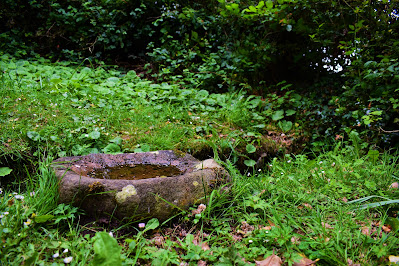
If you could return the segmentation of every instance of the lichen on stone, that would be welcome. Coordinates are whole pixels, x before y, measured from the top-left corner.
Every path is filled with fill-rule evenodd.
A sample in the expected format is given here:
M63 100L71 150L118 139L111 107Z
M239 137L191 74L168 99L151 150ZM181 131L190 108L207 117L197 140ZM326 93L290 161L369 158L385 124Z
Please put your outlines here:
M223 168L213 159L209 159L205 160L194 166L196 170L208 169L219 168Z
M123 186L122 191L118 192L115 197L116 201L120 204L125 202L128 197L132 196L137 195L137 193L136 188L132 185L128 185L124 187Z

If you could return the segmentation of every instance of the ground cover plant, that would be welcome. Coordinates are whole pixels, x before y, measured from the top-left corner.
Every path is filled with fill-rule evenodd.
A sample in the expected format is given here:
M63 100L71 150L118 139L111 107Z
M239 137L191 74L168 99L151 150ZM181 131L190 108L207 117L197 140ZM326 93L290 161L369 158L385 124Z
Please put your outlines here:
M264 159L263 164L257 164L258 157L250 157L263 147L282 146L283 140L263 138L262 131L275 129L279 135L290 132L276 119L272 129L269 125L259 126L264 120L255 117L264 115L263 102L259 97L247 97L243 94L213 94L203 90L181 89L182 84L157 83L141 78L133 71L122 71L111 66L101 65L96 67L88 60L80 64L64 62L54 64L42 58L31 60L18 60L3 54L1 63L2 71L1 147L3 163L1 170L1 261L21 264L86 264L101 265L142 264L165 265L242 265L276 263L314 262L321 265L383 265L395 260L398 250L398 180L397 153L381 153L365 144L353 130L347 140L337 139L332 149L319 154L305 153L294 154L278 152ZM123 152L140 152L159 149L176 149L218 157L231 174L233 181L228 190L213 191L206 205L196 206L162 225L157 220L121 222L88 221L77 207L57 203L57 180L49 167L53 158L69 155L80 155L98 152L114 153ZM33 170L18 169L15 158L28 158L33 164ZM245 162L241 172L237 170L237 161Z
M399 2L391 0L371 1L284 0L268 1L168 1L93 1L73 0L33 1L5 0L0 10L0 261L5 264L174 265L386 265L398 263L398 109L399 48L398 41ZM180 213L163 223L155 219L146 221L107 219L94 220L76 207L58 203L58 181L50 169L53 159L65 156L104 153L144 152L163 149L187 152L200 159L216 158L229 172L233 182L207 196L205 203Z

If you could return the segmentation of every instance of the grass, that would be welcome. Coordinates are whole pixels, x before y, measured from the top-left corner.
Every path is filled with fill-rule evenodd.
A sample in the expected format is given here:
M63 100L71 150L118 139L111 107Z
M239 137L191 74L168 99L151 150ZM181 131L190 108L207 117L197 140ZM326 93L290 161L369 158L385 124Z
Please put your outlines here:
M134 72L125 73L111 67L88 67L65 63L52 64L44 59L17 62L4 54L1 58L1 142L1 167L7 167L13 170L10 175L1 177L0 214L0 261L6 264L105 265L139 264L168 265L251 265L276 255L287 265L306 258L320 265L389 265L398 253L398 214L399 190L391 186L398 178L397 153L367 153L354 137L348 141L335 142L335 148L319 154L287 154L271 159L263 167L249 168L244 175L237 168L237 163L244 160L256 160L262 147L279 147L263 137L264 129L254 117L262 114L255 102L256 98L247 98L242 94L212 94L192 89L180 90L181 84L155 84L136 76ZM158 149L178 149L207 157L218 153L233 180L229 189L214 190L208 198L205 210L195 206L163 224L154 219L142 224L136 221L128 223L102 223L98 221L87 221L78 209L72 206L57 203L57 181L49 166L54 158L67 155L80 155L97 152L138 152ZM17 178L22 172L27 178ZM27 169L21 164L34 165Z

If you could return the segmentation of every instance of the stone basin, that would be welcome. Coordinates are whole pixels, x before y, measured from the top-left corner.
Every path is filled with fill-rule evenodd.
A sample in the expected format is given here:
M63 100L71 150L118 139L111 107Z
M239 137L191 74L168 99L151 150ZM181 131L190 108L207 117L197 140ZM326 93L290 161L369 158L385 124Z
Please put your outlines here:
M153 152L120 154L115 155L105 154L92 154L85 156L62 157L54 161L52 167L60 181L59 186L59 203L70 203L81 208L88 214L97 218L113 216L119 219L128 218L138 219L155 218L165 220L172 216L178 209L186 209L191 205L202 202L211 191L222 184L226 184L229 180L228 172L212 159L201 161L188 154L174 151L157 151Z

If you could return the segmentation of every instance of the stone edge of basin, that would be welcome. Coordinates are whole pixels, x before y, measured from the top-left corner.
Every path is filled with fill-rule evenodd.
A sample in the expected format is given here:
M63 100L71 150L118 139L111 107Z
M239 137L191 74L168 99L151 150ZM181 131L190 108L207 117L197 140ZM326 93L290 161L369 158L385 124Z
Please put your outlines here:
M63 157L54 161L52 167L60 181L59 194L61 203L70 203L83 209L91 216L99 217L113 215L119 218L134 217L138 219L154 217L163 220L168 219L175 209L186 209L191 205L201 202L205 195L210 193L212 189L229 182L230 178L226 170L213 159L209 159L202 161L196 159L188 154L168 150L162 151L139 153L132 153L112 155L108 154L94 154L83 156ZM137 163L167 165L174 165L182 171L181 175L163 178L155 178L136 180L113 180L93 178L86 175L93 170L127 163Z

